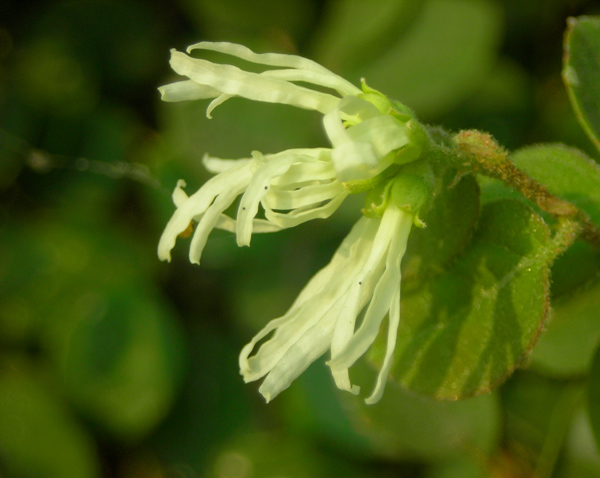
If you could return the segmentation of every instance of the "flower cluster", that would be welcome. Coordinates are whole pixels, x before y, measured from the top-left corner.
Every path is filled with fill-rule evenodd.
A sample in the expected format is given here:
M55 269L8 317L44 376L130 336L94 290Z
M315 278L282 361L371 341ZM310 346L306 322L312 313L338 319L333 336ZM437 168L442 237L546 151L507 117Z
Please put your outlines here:
M380 399L390 370L400 316L400 266L412 224L419 224L417 213L425 195L421 180L413 175L402 175L400 165L413 162L421 156L424 143L422 129L410 111L363 84L360 89L316 63L298 56L268 53L257 54L243 46L229 43L202 42L188 48L188 54L172 50L171 65L174 71L188 79L160 87L163 101L212 99L206 112L209 118L215 107L235 96L257 101L286 104L317 111L323 115L323 125L331 147L295 149L264 155L255 151L246 159L228 160L204 156L204 166L215 175L190 197L182 190L186 183L180 180L173 194L176 209L159 242L159 259L168 260L177 238L194 221L198 223L191 242L189 258L198 264L209 233L216 228L234 232L239 246L249 245L253 233L271 232L292 227L312 219L330 217L349 194L368 191L365 213L340 246L329 264L312 278L285 315L268 323L240 353L240 371L246 383L266 376L259 390L268 401L285 389L315 360L330 349L332 355L328 363L338 388L358 394L358 387L350 383L348 369L372 344L385 317L389 317L387 352L373 392L366 402L373 403ZM194 50L210 50L233 56L268 68L259 73L245 71L233 65L215 63L188 55ZM224 213L241 196L235 219ZM257 344L273 331L273 336L256 349ZM298 82L314 86L318 89L301 86Z

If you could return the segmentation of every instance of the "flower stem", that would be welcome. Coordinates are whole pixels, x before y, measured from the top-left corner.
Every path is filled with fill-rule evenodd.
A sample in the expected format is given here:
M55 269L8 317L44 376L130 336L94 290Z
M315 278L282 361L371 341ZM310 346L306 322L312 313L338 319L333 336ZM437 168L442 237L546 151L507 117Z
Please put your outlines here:
M470 173L479 173L499 180L520 193L529 200L536 204L540 209L550 214L560 221L563 217L576 221L580 226L576 234L600 249L600 228L594 224L586 213L573 204L551 193L546 186L538 182L516 166L508 157L508 152L501 147L496 142L489 134L475 130L465 130L446 140L444 145L439 145L433 154L434 158L450 162L459 169L459 180L462 175Z

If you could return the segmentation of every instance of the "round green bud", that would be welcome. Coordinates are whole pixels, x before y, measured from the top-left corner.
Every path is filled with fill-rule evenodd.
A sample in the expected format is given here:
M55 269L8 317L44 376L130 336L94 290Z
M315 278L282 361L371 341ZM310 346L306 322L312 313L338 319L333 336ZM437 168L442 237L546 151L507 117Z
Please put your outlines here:
M423 208L427 209L433 194L434 180L433 173L429 164L423 161L416 161L405 166L401 169L399 174L393 179L389 194L390 194L390 201L393 201L396 206L413 215L414 219L414 224L419 227L425 227L425 223L419 218L419 213Z
M363 215L373 218L382 217L385 210L389 202L390 194L390 190L394 181L386 181L388 182L383 182L368 190L365 197L365 206L362 211Z

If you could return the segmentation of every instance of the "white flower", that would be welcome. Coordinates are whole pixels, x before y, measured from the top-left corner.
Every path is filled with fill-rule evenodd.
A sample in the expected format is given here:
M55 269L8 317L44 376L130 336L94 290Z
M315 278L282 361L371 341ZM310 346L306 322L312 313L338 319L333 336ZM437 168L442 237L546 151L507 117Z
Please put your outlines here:
M422 153L423 132L415 133L412 128L420 128L410 112L363 84L362 90L314 62L297 56L277 54L257 54L238 44L201 42L188 48L188 53L194 50L211 50L271 68L259 73L245 71L235 66L210 62L173 50L170 61L173 70L188 79L160 87L165 102L213 98L207 109L208 118L216 106L235 96L257 101L286 104L323 113L323 123L331 148L296 149L265 155L255 151L250 158L226 160L205 156L203 165L215 175L190 197L182 190L186 183L180 179L172 195L176 208L159 242L158 256L167 261L177 238L194 221L198 223L191 242L189 258L198 264L209 233L215 228L235 232L238 246L250 245L252 232L270 232L295 226L308 220L329 217L350 193L364 191L378 184L383 187L377 196L375 218L362 217L338 249L330 263L312 278L285 316L270 322L240 353L240 370L246 382L266 377L259 390L268 401L285 389L314 361L330 349L332 358L328 363L338 388L358 394L358 387L351 384L348 369L372 344L385 317L389 317L387 351L374 390L366 403L375 403L381 398L390 369L400 315L400 265L416 211L406 212L386 196L391 189L386 184L397 170L387 170L388 166L415 161ZM235 219L224 213L241 196ZM274 335L256 349L256 345L273 331ZM317 87L300 86L297 82Z
M192 221L199 222L191 242L189 257L191 262L198 263L210 232L215 228L236 232L238 246L249 245L252 232L270 232L295 226L311 219L328 217L338 208L349 192L337 179L331 160L331 150L323 148L288 150L281 153L266 155L255 152L252 158L237 160L226 160L205 156L203 161L206 168L217 175L206 182L200 190L188 198L182 188L186 183L180 180L173 194L173 200L177 209L168 223L159 242L158 255L161 260L170 260L170 251L174 246L178 235L187 229ZM237 221L225 215L224 211L232 204L239 195L242 195L237 214ZM264 210L265 219L255 219L260 204Z
M391 164L395 158L389 154L412 144L412 133L404 122L385 111L381 111L372 103L361 98L363 91L315 62L298 56L272 53L256 54L244 46L225 42L203 42L190 46L186 54L172 49L170 64L174 71L188 79L159 87L163 101L179 101L203 99L213 99L206 110L209 119L214 108L230 98L237 96L256 101L286 104L322 113L325 130L334 148L331 156L338 180L342 182L373 177ZM276 68L257 73L245 71L233 65L220 64L189 56L193 50L210 50L233 56L257 64ZM340 96L298 85L294 82L301 82L330 90Z
M358 387L350 382L348 368L365 353L375 339L384 318L389 315L387 350L373 393L365 400L370 404L379 401L383 393L391 365L400 316L400 289L401 275L400 266L414 217L390 202L381 218L361 218L337 250L330 263L312 278L285 315L273 320L254 337L243 349L240 356L240 371L246 383L266 376L259 390L268 402L284 390L313 362L330 349L332 357L328 362L338 388L358 394ZM273 331L274 335L259 347L255 354L251 356L257 343ZM360 315L364 313L361 325L356 329L355 324Z

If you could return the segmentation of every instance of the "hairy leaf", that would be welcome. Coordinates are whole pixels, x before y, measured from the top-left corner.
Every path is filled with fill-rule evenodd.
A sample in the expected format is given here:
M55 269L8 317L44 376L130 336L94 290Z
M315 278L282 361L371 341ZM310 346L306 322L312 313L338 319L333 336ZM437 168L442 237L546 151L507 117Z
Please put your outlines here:
M441 399L457 399L486 392L506 378L528 354L537 339L547 316L548 304L549 268L553 255L547 226L530 208L521 202L505 200L489 204L484 208L477 232L471 244L448 271L436 277L415 291L403 295L401 307L401 323L392 375L403 386L417 392Z

